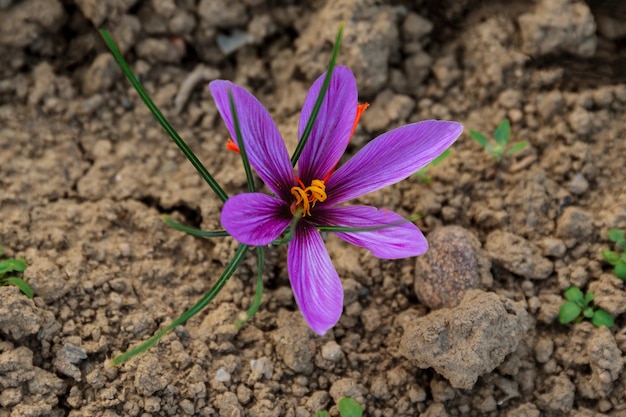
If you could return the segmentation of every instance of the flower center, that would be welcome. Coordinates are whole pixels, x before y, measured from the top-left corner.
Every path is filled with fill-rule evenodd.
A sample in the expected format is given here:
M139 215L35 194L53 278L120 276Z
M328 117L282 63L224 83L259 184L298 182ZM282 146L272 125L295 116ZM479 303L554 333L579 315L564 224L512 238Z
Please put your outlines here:
M299 178L296 178L300 186L295 186L291 188L291 194L295 197L295 201L291 204L291 213L295 214L298 209L302 209L302 216L311 215L310 210L318 201L322 202L326 200L327 198L324 181L320 180L312 180L311 185L306 187Z

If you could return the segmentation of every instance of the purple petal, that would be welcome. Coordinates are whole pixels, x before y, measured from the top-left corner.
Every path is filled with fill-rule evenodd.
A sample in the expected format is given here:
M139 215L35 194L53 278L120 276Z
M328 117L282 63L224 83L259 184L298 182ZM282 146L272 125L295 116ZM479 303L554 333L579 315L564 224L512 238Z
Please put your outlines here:
M334 68L330 84L306 145L298 162L298 174L305 184L309 184L314 179L323 179L335 167L346 148L350 139L350 134L355 120L358 101L356 81L351 71L346 67L338 66ZM299 125L299 138L302 136L322 86L326 72L315 81L310 89L304 102Z
M370 250L376 258L395 259L421 255L427 251L428 243L420 230L413 224L394 212L369 206L342 206L340 207L330 207L316 210L315 217L322 224L337 226L361 228L373 227L399 223L390 227L377 230L345 233L336 233L338 237L350 243Z
M262 193L246 193L231 197L225 202L221 216L221 222L226 231L238 241L247 245L260 246L267 245L280 236L290 223L289 210L282 200Z
M277 195L285 199L290 198L290 188L295 184L294 173L285 144L278 130L269 113L257 99L245 89L228 81L217 80L210 83L209 87L214 98L218 109L231 135L233 142L237 142L236 133L231 112L228 90L231 89L236 107L242 136L250 163L267 186Z
M304 222L299 222L294 235L294 239L290 242L288 250L288 270L295 299L307 323L317 334L322 335L337 323L343 310L343 289L338 275L332 264L319 231L314 227Z
M453 143L463 131L461 123L431 120L408 125L395 129L380 136L369 143L350 160L336 171L326 183L326 190L328 198L324 205L330 205L349 200L403 180L429 163L439 155Z

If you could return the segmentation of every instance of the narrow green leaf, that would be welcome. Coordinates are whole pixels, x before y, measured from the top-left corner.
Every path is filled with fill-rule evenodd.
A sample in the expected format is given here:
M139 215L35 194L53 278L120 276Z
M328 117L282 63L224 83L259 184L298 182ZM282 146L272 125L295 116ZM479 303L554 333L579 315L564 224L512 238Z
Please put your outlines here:
M609 230L608 235L609 240L616 243L625 240L625 235L624 231L616 228L613 228Z
M525 141L521 141L521 142L516 143L509 148L506 153L507 155L511 155L521 151L527 147L529 142Z
M0 285L9 285L7 284L13 285L17 287L29 298L33 299L33 291L29 284L21 278L17 277L9 277L0 279Z
M594 300L595 296L595 295L592 291L588 291L585 295L583 302L583 303L585 306L592 302Z
M592 319L592 323L597 327L605 326L608 328L613 327L614 323L612 316L604 310L599 309L594 312Z
M580 314L582 310L576 303L569 301L562 304L559 311L559 322L562 324L566 324L571 322L577 318Z
M508 119L504 119L497 127L494 133L494 138L496 142L500 147L504 148L510 139L510 123Z
M326 94L331 80L333 71L336 65L336 60L339 53L343 33L344 25L342 22L339 27L331 57L328 67L327 72L318 96L301 138L299 140L295 151L291 158L292 165L295 166L309 138Z
M208 184L221 201L224 202L229 198L226 193L196 156L186 143L178 134L153 102L145 90L128 65L111 36L106 30L101 29L99 32L123 72L138 94L162 127L202 177Z
M255 296L251 305L247 311L245 320L237 320L235 324L237 328L241 328L244 324L254 316L260 307L262 299L263 291L263 282L264 258L264 249L260 245L257 249L257 281L256 285Z
M203 297L171 323L147 340L112 359L111 363L115 366L119 365L146 351L153 346L166 334L177 326L183 324L192 317L206 307L219 293L235 271L243 259L249 246L241 244L235 253L233 258L229 263L217 281Z
M626 262L620 259L620 261L615 265L614 270L615 275L620 279L625 280L626 280Z
M574 302L583 302L584 298L584 297L582 292L578 287L572 286L565 291L564 295L567 300Z
M606 261L608 263L614 266L617 264L620 259L620 255L618 253L608 250L602 250L602 255Z
M23 272L27 267L25 260L21 258L12 258L0 261L0 276L9 272Z
M177 222L167 215L163 215L162 217L165 223L176 230L189 234L196 237L205 238L226 237L230 236L229 233L224 230L212 231L205 231L191 227L185 225Z
M483 148L487 149L489 146L487 137L478 131L470 130L469 133L470 137L480 144Z
M431 184L432 180L427 176L428 168L430 167L426 166L416 172L415 177L417 178L426 184Z
M448 148L445 150L437 157L432 161L431 161L429 165L431 166L435 166L437 165L450 156L451 152L451 150L452 149Z
M232 91L229 87L228 94L231 113L233 117L233 123L235 127L236 139L240 153L246 176L249 191L254 193L255 189L254 180L251 169L249 161L241 132L238 114L232 93Z
M344 397L338 402L338 407L341 417L362 417L363 413L363 410L361 406L357 401L352 398L348 397Z

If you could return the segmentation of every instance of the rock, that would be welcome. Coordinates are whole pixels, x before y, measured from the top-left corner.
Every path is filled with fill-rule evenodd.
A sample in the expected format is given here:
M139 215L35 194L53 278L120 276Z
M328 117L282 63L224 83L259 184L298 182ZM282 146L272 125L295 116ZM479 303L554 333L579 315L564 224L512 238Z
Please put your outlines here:
M215 400L215 404L219 411L219 416L230 416L234 417L239 416L243 416L244 412L242 406L241 406L235 393L229 392L224 393L216 396Z
M249 378L249 382L252 382L252 384L263 379L271 379L274 370L274 366L270 358L264 356L258 360L252 359L250 363L251 372Z
M544 95L539 96L537 107L538 112L544 122L548 122L557 114L562 110L564 103L563 97L560 91L556 90L557 91L552 91Z
M501 265L507 270L515 274L531 279L545 279L549 277L553 271L553 264L541 255L541 250L523 238L514 234L498 230L488 234L485 248L493 261Z
M540 243L543 249L543 255L556 258L561 258L566 254L567 249L564 243L561 239L557 239L552 237L545 237Z
M506 414L506 417L540 417L540 412L534 404L530 403L524 403L513 409Z
M19 340L27 336L35 334L40 330L43 321L41 311L36 307L34 301L28 298L17 288L13 286L0 286L0 300L3 300L0 304L0 332L5 335L10 335L15 340Z
M87 355L81 347L72 345L71 343L67 343L56 353L56 357L53 362L56 369L63 374L71 377L77 381L81 381L81 370L75 365L80 363L83 360L87 358Z
M624 365L622 358L621 352L610 330L603 326L598 328L591 326L589 337L585 338L585 350L591 372L591 376L587 375L582 375L578 380L579 390L583 393L586 398L594 399L605 398L612 392L614 387L613 383L618 380L622 372Z
M611 273L603 274L597 280L593 280L589 285L588 290L595 294L594 303L595 305L605 310L613 316L616 317L626 312L626 291L623 290L624 282Z
M23 383L35 377L33 362L33 352L29 349L23 346L16 349L7 351L1 354L0 355L0 387L4 388L11 387L18 387Z
M342 378L332 384L331 388L330 386L329 394L337 404L343 397L350 397L356 400L360 404L364 404L364 400L367 393L366 389L354 379L350 378Z
M579 172L575 174L574 178L570 182L568 188L569 192L575 195L581 195L585 193L589 188L589 184L584 175Z
M586 211L574 206L570 206L565 208L557 223L556 236L565 240L570 239L574 240L578 243L582 243L592 236L594 229L592 216Z
M568 123L573 132L581 136L586 136L591 132L593 125L593 116L591 112L580 106L576 106L569 114L567 118Z
M334 42L339 24L345 22L345 30L342 45L342 65L346 65L353 71L358 82L359 95L372 97L387 84L389 69L389 56L399 48L400 44L396 14L392 7L376 4L368 0L340 0L327 3L309 20L309 24L296 40L296 60L300 69L310 81L318 77L325 71L330 55L326 42Z
M312 333L306 325L298 312L289 312L285 310L280 310L277 319L277 330L273 331L272 336L277 354L287 367L298 373L309 374L313 372L314 367L315 345L311 338Z
M432 368L447 379L454 388L471 389L480 376L492 371L502 363L507 355L516 350L519 343L530 327L530 319L523 306L493 293L488 293L478 290L470 290L457 308L438 310L407 324L404 328L404 334L401 341L400 353L420 368Z
M123 55L130 50L130 48L136 44L141 28L141 23L137 17L130 15L122 15L111 32L111 35L116 42L118 48Z
M24 280L28 282L32 288L35 294L41 297L48 303L59 299L65 295L71 288L66 282L64 274L57 265L47 258L41 256L34 251L27 254L26 259L29 266L24 272Z
M419 301L431 308L453 307L459 304L469 289L479 288L482 276L491 281L492 277L490 271L491 263L482 250L479 240L470 232L460 226L447 226L436 229L428 235L429 249L424 255L417 258L416 263L414 289Z
M533 12L521 15L518 19L522 40L522 51L533 57L538 57L561 52L565 52L582 57L591 57L595 52L597 44L596 27L593 16L587 4L571 0L542 0L537 3Z

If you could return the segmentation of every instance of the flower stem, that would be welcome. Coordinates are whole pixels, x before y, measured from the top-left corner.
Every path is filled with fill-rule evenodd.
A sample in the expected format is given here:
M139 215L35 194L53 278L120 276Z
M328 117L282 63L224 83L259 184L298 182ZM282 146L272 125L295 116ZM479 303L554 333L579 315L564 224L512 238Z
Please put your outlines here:
M258 270L256 287L255 296L252 303L246 313L246 320L237 320L235 324L237 328L242 328L246 321L250 320L256 313L260 307L262 299L263 289L263 283L264 255L264 251L263 247L256 247L257 251L257 266Z
M202 177L208 184L221 201L224 202L229 198L226 193L196 156L185 142L171 125L153 102L141 84L132 71L120 52L116 44L107 30L100 29L99 31L104 41L110 50L121 69L151 112L163 128Z
M344 24L341 23L338 31L326 74L326 75L315 104L302 135L292 156L291 159L292 166L295 166L309 138L323 102L331 80L333 71L336 65L336 61L339 51L343 34Z
M218 294L235 271L243 259L249 246L243 244L238 247L233 258L226 267L221 276L205 295L186 311L164 328L149 339L137 346L116 357L111 360L112 365L117 366L144 352L154 345L166 334L177 326L183 324L188 320L207 306Z

